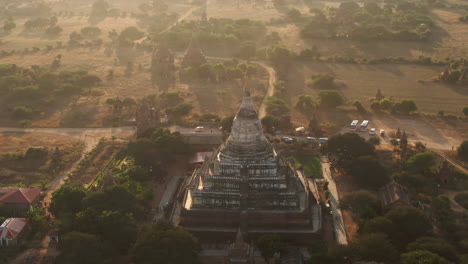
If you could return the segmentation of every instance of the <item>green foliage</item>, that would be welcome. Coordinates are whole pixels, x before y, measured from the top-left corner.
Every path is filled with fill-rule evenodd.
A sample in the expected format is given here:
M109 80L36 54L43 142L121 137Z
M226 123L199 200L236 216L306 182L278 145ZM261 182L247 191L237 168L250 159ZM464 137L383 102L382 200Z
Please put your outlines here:
M458 156L462 159L464 160L468 160L468 140L464 140L457 149Z
M271 259L274 255L276 253L280 253L285 250L285 245L279 236L275 234L265 234L267 235L263 235L257 240L256 245L260 251L262 256L268 264L270 258Z
M12 114L13 114L13 117L19 119L27 118L31 118L33 112L31 108L25 107L15 107Z
M385 98L386 99L382 99L379 103L380 103L380 108L383 110L391 110L393 108L394 104L394 102L390 100Z
M431 203L432 215L435 222L444 235L445 235L449 238L454 240L458 239L458 233L455 218L454 212L451 208L451 202L448 196L442 195L433 198Z
M355 133L344 133L346 134L341 134L331 137L328 142L328 151L333 155L337 157L338 161L338 165L347 167L351 161L359 157L369 155L374 155L375 147L357 134Z
M141 215L143 210L138 204L138 200L136 199L135 195L131 193L128 189L122 186L116 185L117 186L112 186L101 191L93 192L89 193L82 201L83 207L89 209L96 210L97 212L108 211L118 211L124 213L124 214L131 213L134 215Z
M375 233L380 233L385 234L388 238L392 239L395 232L396 232L397 228L390 219L381 216L377 216L377 217L367 220L364 225L362 229L362 233L366 234Z
M345 210L350 210L360 218L363 219L367 219L371 218L375 216L379 210L380 202L378 198L370 192L365 190L353 191L355 192L346 193L344 197L340 200L340 207Z
M458 263L459 261L456 250L454 249L452 245L441 239L436 238L432 237L421 237L411 243L406 247L407 251L413 251L424 250L429 251L438 255L446 259L455 263Z
M104 248L98 237L94 235L77 232L70 232L60 237L60 242L58 246L60 253L57 259L57 263L77 264L81 263L98 264L104 263L104 258L103 254Z
M462 109L462 113L466 116L468 116L468 106L467 106Z
M307 115L310 115L313 111L315 107L315 104L312 96L311 95L303 94L304 95L299 95L295 106L298 110Z
M101 34L102 33L100 28L91 26L88 26L81 29L80 32L82 36L89 39L93 39L98 38Z
M389 181L389 177L387 171L379 161L373 157L367 156L361 156L354 160L346 169L349 175L353 177L357 184L365 188L375 190L380 187L384 185Z
M104 241L109 241L113 247L121 252L126 252L135 240L137 231L135 219L131 213L124 213L120 211L99 211L88 207L87 209L79 213L77 216L74 226L77 231L95 235Z
M283 99L273 96L267 98L266 105L266 111L269 115L278 116L288 115L290 110L290 109L286 102Z
M368 40L428 40L431 33L431 28L434 24L432 18L426 14L428 9L422 4L414 5L415 4L404 5L400 4L396 7L392 5L387 5L382 8L371 1L361 7L354 2L342 2L339 7L331 12L327 9L320 10L316 9L313 10L314 16L310 17L301 31L302 38L348 38L361 41Z
M60 218L65 216L73 218L82 208L82 201L86 194L84 188L80 185L64 185L52 193L51 202L49 208L49 212L55 216Z
M166 113L171 115L177 118L180 117L185 116L189 114L193 108L194 107L190 104L184 103L166 109Z
M138 234L136 242L132 250L131 256L134 263L139 264L159 264L174 263L195 264L199 263L198 258L198 254L201 250L201 246L196 238L191 234L180 227L174 227L172 223L166 220L163 220L143 227Z
M230 132L232 127L233 120L235 116L233 115L228 115L230 116L226 116L221 119L221 124L220 122L223 131L226 132Z
M198 32L192 33L193 29L197 21L183 21L163 33L163 38L172 48L180 50L186 48L190 41L192 35L199 44L202 50L210 50L222 48L226 50L232 50L234 54L243 57L249 57L254 55L253 47L265 37L266 31L266 27L263 22L249 19L242 19L236 20L224 18L210 18L207 26L202 28ZM159 34L159 32L153 32L153 34Z
M319 93L319 97L320 105L326 107L334 108L338 106L343 105L345 101L344 96L339 92L335 90L324 90Z
M127 148L126 152L134 158L136 164L144 166L150 166L160 164L167 164L173 162L178 154L183 156L190 155L190 147L187 142L183 139L179 133L171 133L168 129L157 128L152 134L150 138L140 138L130 143Z
M428 151L426 152L416 154L408 159L406 162L406 164L410 170L417 172L424 172L430 170L430 169L435 163L435 157L433 153Z
M366 261L373 261L385 263L392 263L398 259L398 252L388 239L384 234L368 234L364 235L356 241L352 241L348 248L351 259L355 260Z
M420 237L426 236L431 234L432 230L432 224L423 212L418 209L411 207L399 207L388 212L385 217L389 219L397 226L397 230L394 236L394 241L397 246L404 247L409 243L415 240Z
M337 89L341 86L335 81L335 77L330 74L326 73L328 74L317 74L312 76L310 82L308 82L308 86L320 89L326 89L330 90L335 89Z
M419 264L417 263L426 264L448 264L452 263L443 258L439 256L438 255L426 250L418 250L402 254L400 258L400 263L403 264Z
M405 99L398 103L397 103L394 105L392 110L399 113L410 114L408 113L413 112L417 110L417 107L414 101L409 99Z
M322 172L322 168L320 158L319 156L312 154L302 153L298 153L294 155L294 164L296 168L302 168L303 172L306 177L317 178L315 179L323 178Z

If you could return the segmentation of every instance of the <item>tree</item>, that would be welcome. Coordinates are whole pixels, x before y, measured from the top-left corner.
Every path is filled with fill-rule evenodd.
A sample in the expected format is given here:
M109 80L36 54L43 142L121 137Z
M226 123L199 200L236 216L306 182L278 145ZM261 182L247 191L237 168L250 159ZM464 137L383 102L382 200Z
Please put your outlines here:
M468 116L468 106L465 106L462 111L465 116Z
M408 243L413 241L418 238L424 236L431 234L432 228L432 224L422 211L413 207L399 207L388 212L385 216L389 219L398 227L395 236L395 242L398 246L405 247Z
M10 33L15 27L16 29L16 23L15 25L14 21L10 18L4 22L3 29L5 32Z
M388 110L392 109L393 105L394 107L394 102L388 99L384 98L385 99L380 100L380 108L383 110Z
M285 100L282 99L274 96L272 96L267 98L266 105L266 112L271 115L278 116L286 115L289 114L290 109Z
M299 95L297 100L296 107L298 110L307 115L311 114L315 107L315 104L312 96L311 95L303 94L304 95Z
M396 112L405 113L403 114L408 114L412 112L417 110L417 107L414 101L409 99L404 99L406 100L402 100L401 102L394 105L393 108Z
M139 233L135 244L131 252L132 260L137 264L158 264L175 263L194 264L199 263L198 258L198 254L201 250L201 247L197 239L191 234L180 227L174 227L171 222L165 220L161 220L156 223L144 226Z
M140 39L145 35L144 32L141 31L136 28L136 27L133 26L125 28L120 34L119 39L121 41L130 41L132 42L136 40Z
M97 27L88 26L81 29L81 31L80 31L82 36L89 39L93 39L99 37L101 34L101 29Z
M437 225L442 232L450 238L454 239L458 238L458 233L456 224L455 219L454 212L451 208L451 203L449 197L445 195L440 195L432 199L431 208L433 217Z
M318 96L319 96L320 105L323 106L327 107L334 108L343 104L344 104L345 100L342 94L339 92L335 90L325 90L320 92Z
M279 123L280 123L280 119L278 117L271 115L267 115L261 119L262 125L269 130L273 128L274 127L278 127Z
M69 232L61 237L58 246L61 254L57 257L57 263L77 264L84 263L95 264L99 264L104 263L103 247L97 236L78 232Z
M366 234L356 241L351 242L349 246L350 253L353 260L369 261L373 261L385 263L392 263L398 259L398 252L390 242L384 234Z
M82 203L85 208L93 209L99 212L106 211L117 211L125 213L132 213L135 215L141 214L142 210L138 203L136 197L126 188L120 185L116 185L103 189L105 190L90 193L83 199Z
M366 234L375 233L381 233L387 235L388 238L392 239L394 234L397 229L397 228L390 219L381 216L377 216L377 217L367 220L364 225L362 229L362 233Z
M340 202L340 207L345 210L350 210L354 213L359 217L368 219L374 217L379 209L380 202L378 198L374 195L368 191L364 190L358 190L350 193L346 193Z
M369 156L363 156L358 158L348 164L345 168L349 175L353 177L357 184L365 188L373 189L374 190L382 186L387 183L389 179L387 171L379 161L373 157Z
M231 130L233 121L235 116L233 115L229 115L227 116L226 116L221 119L221 124L220 122L223 131L229 133Z
M262 257L264 258L267 263L269 263L269 260L273 257L275 253L279 253L285 250L285 246L280 237L276 234L267 234L262 236L258 239L258 240L256 244L261 253Z
M87 208L87 209L79 213L76 218L75 227L78 231L96 235L103 241L109 242L113 247L115 249L125 254L128 250L130 246L135 240L137 231L135 219L131 213L124 213L120 211L104 211L100 212L91 208Z
M411 170L422 173L423 172L430 170L430 167L434 165L435 161L434 153L430 152L422 152L424 153L419 153L411 157L407 160L406 164L409 168Z
M82 208L82 201L86 194L85 189L80 185L77 184L73 185L65 185L56 190L52 195L51 202L49 207L49 211L56 217L65 216L70 216L74 217Z
M441 239L436 238L432 237L421 237L411 243L406 247L407 251L411 251L424 250L429 251L438 255L448 260L453 262L458 263L459 261L456 250L454 249L452 245Z
M457 149L458 156L462 159L464 160L468 160L468 140L466 140L461 143L461 144Z
M381 110L381 106L379 102L373 102L370 106L370 107L373 111L377 112Z
M400 264L450 264L452 263L443 258L429 251L423 250L418 250L402 254L400 258Z
M357 157L369 155L374 155L375 147L371 144L369 144L366 140L355 133L344 133L346 134L341 134L331 137L328 142L328 149L330 153L338 158L339 165L347 165L342 163L348 163L352 160L357 158Z

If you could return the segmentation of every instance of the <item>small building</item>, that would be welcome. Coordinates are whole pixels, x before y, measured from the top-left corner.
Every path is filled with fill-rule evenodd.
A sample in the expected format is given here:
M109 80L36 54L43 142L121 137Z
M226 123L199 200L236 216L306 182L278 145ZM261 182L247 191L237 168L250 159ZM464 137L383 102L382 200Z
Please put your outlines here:
M18 216L22 215L29 210L30 206L37 204L39 201L41 192L40 188L0 188L0 203L3 204L3 209L7 210L9 214L14 216Z
M27 218L7 218L0 227L0 247L5 247L17 245L27 232Z
M451 168L450 168L447 160L445 159L442 165L439 170L438 174L439 180L442 184L446 184L450 182L452 178L452 172Z
M239 230L236 235L236 239L234 243L230 244L227 249L227 257L225 263L226 264L253 264L255 263L254 256L254 247L244 242L243 236L240 230Z
M412 206L409 194L405 188L396 182L392 182L379 189L379 197L381 201L382 207L385 210L401 206Z
M57 229L52 229L54 230L49 230L47 234L47 236L49 240L49 242L59 242L59 230Z

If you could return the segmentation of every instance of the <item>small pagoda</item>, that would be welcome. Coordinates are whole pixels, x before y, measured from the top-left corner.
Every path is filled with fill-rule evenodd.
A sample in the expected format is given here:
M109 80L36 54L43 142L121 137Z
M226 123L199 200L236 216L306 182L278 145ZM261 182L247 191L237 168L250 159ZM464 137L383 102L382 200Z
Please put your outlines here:
M175 72L174 55L163 41L160 46L153 51L151 71L152 83L152 88L158 87L160 91L166 91L175 86Z
M206 63L206 59L199 46L198 42L193 34L188 48L183 58L182 63L182 67L186 68L189 67L197 67L201 65Z

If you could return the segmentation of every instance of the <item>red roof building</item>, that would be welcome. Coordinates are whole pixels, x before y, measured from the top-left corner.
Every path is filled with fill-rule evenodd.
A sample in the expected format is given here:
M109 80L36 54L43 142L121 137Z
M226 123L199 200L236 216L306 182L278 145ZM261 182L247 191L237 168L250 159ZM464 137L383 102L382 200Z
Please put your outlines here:
M15 215L20 215L28 210L30 206L36 204L39 200L41 192L40 188L0 188L0 203L3 204L5 209L11 209L14 216Z
M0 227L0 247L6 247L16 245L18 244L18 240L26 233L27 229L27 219L25 218L7 218Z

